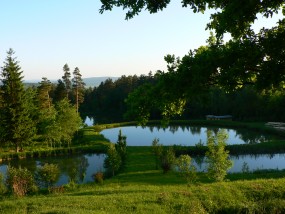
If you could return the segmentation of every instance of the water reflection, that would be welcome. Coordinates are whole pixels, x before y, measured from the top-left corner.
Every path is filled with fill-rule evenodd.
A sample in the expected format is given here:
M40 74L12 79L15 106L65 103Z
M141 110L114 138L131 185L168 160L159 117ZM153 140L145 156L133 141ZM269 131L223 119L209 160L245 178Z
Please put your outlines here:
M163 145L178 145L193 146L199 142L206 144L207 138L206 134L207 130L212 130L216 135L220 128L214 127L187 126L170 126L166 127L160 126L153 126L141 127L129 126L127 127L122 127L110 129L103 130L101 133L112 142L116 142L118 133L121 128L123 134L127 136L128 141L128 145L135 146L150 146L154 138L158 138ZM238 144L249 144L258 143L270 140L277 139L277 137L270 135L265 135L260 133L245 129L226 129L229 136L227 144L231 145Z
M84 183L93 181L92 176L96 172L104 170L103 166L105 155L103 154L89 154L81 155L76 155L60 157L51 157L30 159L14 160L8 161L10 162L5 162L0 165L0 172L6 174L8 164L9 165L15 167L19 167L26 168L34 173L38 166L45 165L43 164L47 163L57 164L60 170L61 174L59 180L56 185L60 185L68 183L71 179L77 183Z
M228 171L231 172L242 172L243 166L245 164L247 165L250 172L257 170L270 169L276 169L281 170L285 169L285 154L263 154L261 155L246 155L230 156L230 158L233 162L233 167ZM192 158L193 162L196 167L198 171L206 171L206 167L205 158L204 156L197 156Z

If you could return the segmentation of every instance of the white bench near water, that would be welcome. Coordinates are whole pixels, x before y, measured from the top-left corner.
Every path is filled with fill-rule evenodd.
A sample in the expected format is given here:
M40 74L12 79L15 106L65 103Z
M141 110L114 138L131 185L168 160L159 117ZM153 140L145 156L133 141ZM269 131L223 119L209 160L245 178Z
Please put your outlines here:
M219 116L213 115L206 115L206 119L209 120L232 120L232 115L223 115Z

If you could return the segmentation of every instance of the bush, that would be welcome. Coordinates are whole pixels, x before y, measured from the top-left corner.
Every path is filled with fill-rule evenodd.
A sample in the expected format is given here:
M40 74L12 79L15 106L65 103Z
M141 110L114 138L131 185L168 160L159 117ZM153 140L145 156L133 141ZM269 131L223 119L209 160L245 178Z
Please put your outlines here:
M159 139L157 138L155 138L152 143L152 150L155 157L155 160L156 164L155 169L158 169L159 167L159 161L160 161L163 149L162 144L159 144Z
M190 183L194 182L197 178L196 168L191 162L191 157L188 155L180 155L179 158L176 159L175 166L177 167L178 171L181 175L183 177L187 180L188 183Z
M208 150L206 153L206 161L208 165L208 169L207 169L209 178L210 177L217 181L223 181L227 173L227 170L231 168L233 164L229 159L229 152L225 150L226 142L227 138L228 140L228 135L224 129L223 129L216 134L215 136L211 130L207 130L207 144Z
M0 173L0 194L4 194L6 191L6 186L4 184L4 177L2 173Z
M60 171L58 167L58 165L54 164L49 164L47 163L42 166L38 167L36 171L36 179L40 186L46 187L50 187L54 185L58 180L60 175Z
M14 195L19 196L19 197L24 196L29 193L32 193L37 191L37 187L35 184L33 176L31 172L25 168L16 168L9 166L7 172L6 184L8 188L8 190L12 192Z
M163 170L163 173L166 173L171 170L175 162L175 158L176 160L174 149L171 147L169 147L163 151L161 157L161 166Z
M104 179L104 175L103 172L98 172L94 174L93 177L94 181L99 184L103 184Z

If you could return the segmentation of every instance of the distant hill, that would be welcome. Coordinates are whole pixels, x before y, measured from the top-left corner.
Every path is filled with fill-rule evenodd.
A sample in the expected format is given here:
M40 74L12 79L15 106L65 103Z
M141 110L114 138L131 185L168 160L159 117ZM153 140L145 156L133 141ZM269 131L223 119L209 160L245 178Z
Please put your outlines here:
M91 77L89 78L83 78L84 81L86 85L86 87L95 87L99 86L101 82L103 82L107 79L109 78L113 80L114 81L115 81L120 77Z
M83 78L84 83L85 81L86 87L86 88L91 87L95 87L99 86L101 82L103 82L107 79L109 78L113 80L114 81L115 81L120 77L91 77L89 78ZM26 86L38 86L38 83L42 81L40 80L25 80L24 83ZM53 83L57 83L57 80L49 80Z

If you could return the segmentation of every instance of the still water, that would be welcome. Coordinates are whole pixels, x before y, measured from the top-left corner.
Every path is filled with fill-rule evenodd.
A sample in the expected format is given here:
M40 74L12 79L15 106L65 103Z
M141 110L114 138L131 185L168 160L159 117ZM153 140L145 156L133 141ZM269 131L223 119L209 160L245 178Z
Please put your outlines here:
M140 127L142 126L127 126L123 127L108 129L106 129L101 132L104 136L112 142L116 142L118 137L119 130L122 130L123 135L127 136L127 145L132 146L151 146L152 142L155 138L158 138L160 143L164 145L174 145L193 146L200 142L206 145L207 137L207 130L211 130L216 134L220 128L214 127L185 126L169 126L165 128L162 128L158 126ZM255 132L245 129L226 129L229 137L227 143L228 145L239 144L249 144L263 142L270 140L277 139L275 136L265 135L261 133Z
M74 180L77 183L85 183L94 181L92 175L99 171L104 171L104 168L103 168L105 156L104 154L82 154L80 155L54 157L38 158L30 159L12 160L8 162L1 163L0 167L0 171L5 175L7 170L8 165L15 167L19 167L26 168L32 172L35 172L36 168L46 163L53 164L57 164L60 169L61 174L59 179L57 185L67 184L70 180Z

